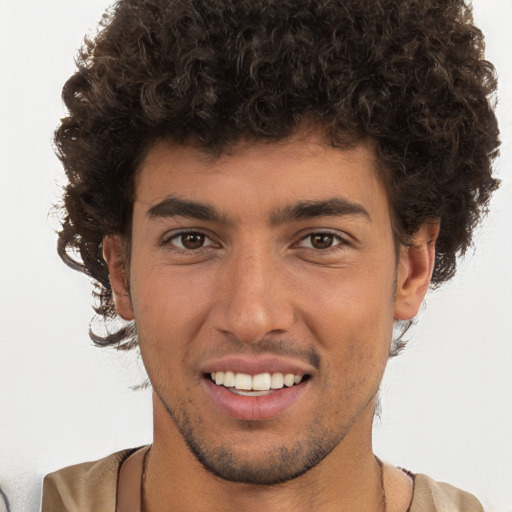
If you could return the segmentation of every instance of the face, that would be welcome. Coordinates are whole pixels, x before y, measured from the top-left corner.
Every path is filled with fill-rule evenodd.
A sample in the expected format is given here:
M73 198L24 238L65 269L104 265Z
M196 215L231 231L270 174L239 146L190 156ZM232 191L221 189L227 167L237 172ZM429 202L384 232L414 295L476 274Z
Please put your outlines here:
M354 429L371 429L372 405L387 361L394 318L404 316L413 299L403 300L403 291L414 277L405 252L395 250L387 194L376 173L373 148L365 143L346 151L332 148L313 136L306 135L275 144L240 143L230 154L214 158L193 147L161 142L148 153L137 177L130 262L127 272L128 294L115 264L119 249L111 238L105 245L119 314L136 322L142 356L155 394L155 426L189 448L206 469L227 480L271 484L294 478L334 453Z

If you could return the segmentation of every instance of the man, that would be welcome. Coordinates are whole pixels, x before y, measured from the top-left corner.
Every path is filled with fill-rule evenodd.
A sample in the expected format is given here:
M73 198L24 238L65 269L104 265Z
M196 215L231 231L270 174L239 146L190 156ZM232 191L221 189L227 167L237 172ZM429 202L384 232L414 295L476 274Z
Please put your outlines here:
M65 469L46 477L42 510L178 510L295 510L392 511L482 510L477 499L448 485L386 465L373 454L371 430L378 390L388 358L402 343L392 339L395 323L406 325L416 315L430 284L438 285L454 276L457 256L469 247L472 231L498 183L491 175L491 161L497 155L498 131L489 99L496 86L492 66L483 59L483 40L463 2L387 1L218 1L212 2L121 0L97 37L83 48L77 73L65 84L64 97L69 112L56 133L56 144L70 181L64 194L66 213L59 239L59 253L67 264L90 275L98 283L99 311L108 321L120 317L128 322L104 337L92 334L95 343L132 349L138 343L153 390L154 438L152 446L118 453L96 462Z

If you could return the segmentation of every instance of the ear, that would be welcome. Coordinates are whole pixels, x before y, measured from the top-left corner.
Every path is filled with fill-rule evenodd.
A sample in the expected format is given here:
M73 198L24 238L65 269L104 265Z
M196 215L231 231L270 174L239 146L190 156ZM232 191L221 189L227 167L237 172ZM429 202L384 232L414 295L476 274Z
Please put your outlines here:
M396 320L408 320L416 316L430 284L435 260L435 243L439 233L440 222L424 223L414 235L410 245L401 247L397 275L397 284L395 300L394 316Z
M109 271L109 277L112 289L115 306L118 314L125 320L134 320L134 315L131 300L128 288L128 283L125 272L125 266L123 254L122 240L120 236L114 235L112 236L106 236L103 241L103 257L107 264Z

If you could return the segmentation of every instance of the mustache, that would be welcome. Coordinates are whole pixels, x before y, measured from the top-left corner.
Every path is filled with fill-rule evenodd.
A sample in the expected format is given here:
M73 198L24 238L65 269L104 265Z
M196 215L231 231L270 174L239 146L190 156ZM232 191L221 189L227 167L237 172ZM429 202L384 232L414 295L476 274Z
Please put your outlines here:
M321 368L321 357L319 352L313 347L304 348L299 346L295 341L287 339L271 337L267 336L255 342L249 343L240 340L233 336L226 336L224 343L216 346L215 350L207 350L201 354L201 358L220 357L230 355L234 353L247 356L254 356L264 354L286 357L290 357L307 362L311 366L317 370Z

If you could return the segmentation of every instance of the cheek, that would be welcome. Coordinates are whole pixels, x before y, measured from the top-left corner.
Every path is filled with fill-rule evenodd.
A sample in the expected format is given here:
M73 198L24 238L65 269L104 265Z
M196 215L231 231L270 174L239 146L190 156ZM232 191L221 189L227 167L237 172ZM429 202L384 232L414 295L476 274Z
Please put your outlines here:
M384 334L390 337L393 324L393 290L394 274L385 275L373 274L365 270L341 269L330 272L319 273L315 276L310 275L308 280L304 280L301 292L302 302L300 307L302 316L313 329L318 332L318 339L330 340L334 341L340 337L359 339L369 344L382 340Z
M161 357L169 358L172 354L174 359L184 357L189 340L193 339L203 324L208 311L209 298L205 290L205 286L200 280L200 276L178 271L169 267L147 268L138 275L133 276L132 287L132 300L137 328L142 351L146 346Z
M323 360L329 368L326 385L330 379L338 380L342 388L339 392L349 395L356 390L373 389L380 381L388 359L393 330L393 301L392 292L393 274L381 280L365 272L344 275L342 270L337 276L332 275L322 280L321 286L307 287L302 295L304 301L301 306L301 316L306 327L323 353Z

